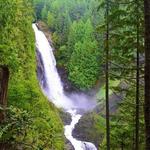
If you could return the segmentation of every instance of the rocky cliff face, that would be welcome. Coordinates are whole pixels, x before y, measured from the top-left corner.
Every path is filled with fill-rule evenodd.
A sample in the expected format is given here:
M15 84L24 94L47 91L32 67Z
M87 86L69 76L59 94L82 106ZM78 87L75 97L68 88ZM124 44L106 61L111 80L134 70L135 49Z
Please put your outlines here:
M79 91L76 87L72 85L70 81L68 79L68 74L64 67L57 66L58 73L60 77L63 84L64 90L66 93L76 92L80 92Z
M65 146L65 150L75 150L71 143L66 139Z
M81 118L73 131L73 135L76 139L80 140L94 143L97 148L98 148L99 144L102 142L104 135L104 130L100 127L105 125L100 123L102 122L99 122L99 115L93 112L88 112L90 113L83 114L85 115Z
M51 39L51 33L48 27L44 22L40 21L37 22L38 29L42 31L45 35L52 47L53 47L53 41Z
M40 83L41 86L42 84L43 88L46 88L47 84L46 83L45 73L44 69L43 60L42 62L40 51L39 53L38 49L36 49L36 53L37 57L36 56L37 60L37 76Z

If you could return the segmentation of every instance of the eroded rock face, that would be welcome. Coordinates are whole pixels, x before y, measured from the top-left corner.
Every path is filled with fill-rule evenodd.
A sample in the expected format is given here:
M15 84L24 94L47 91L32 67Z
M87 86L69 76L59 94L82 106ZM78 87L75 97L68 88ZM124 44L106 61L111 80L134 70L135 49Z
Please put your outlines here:
M81 118L73 131L73 136L77 139L83 141L91 142L94 143L97 148L98 148L98 146L102 141L104 135L104 131L99 128L100 124L99 121L98 116L97 114L93 112L88 112L90 113L83 114L85 115Z
M59 110L59 114L61 119L64 124L65 125L69 125L70 124L72 120L71 119L71 115L67 112L65 112L61 110Z
M68 142L70 141L66 139L65 146L65 150L75 150L71 143L72 142Z
M36 24L39 30L41 30L45 35L48 41L53 48L54 50L53 42L51 38L51 33L48 26L47 25L47 24L42 21L38 21Z
M63 84L64 91L68 93L74 92L78 92L80 90L78 89L73 85L71 83L68 79L68 74L67 70L63 67L57 66L58 73L60 77Z
M41 84L43 88L46 88L47 84L46 83L46 79L45 74L44 67L40 52L39 53L38 49L36 49L36 53L37 63L37 76L40 83L40 86Z

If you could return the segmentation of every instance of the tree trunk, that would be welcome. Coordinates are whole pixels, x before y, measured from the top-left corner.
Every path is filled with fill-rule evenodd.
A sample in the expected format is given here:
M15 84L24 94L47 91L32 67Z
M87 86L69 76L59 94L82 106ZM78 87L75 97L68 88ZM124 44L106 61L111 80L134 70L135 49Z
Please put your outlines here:
M137 53L136 64L137 62L136 67L137 67L136 72L136 118L135 133L136 133L135 136L135 150L139 150L139 67L140 69L139 62L139 0L136 0L136 6L137 4L136 11L137 11L136 14L136 18L137 24L136 22L137 34L137 43L136 45Z
M110 150L110 127L109 118L110 120L109 115L109 23L108 19L109 11L109 2L110 1L106 0L106 43L105 47L106 55L106 66L105 70L106 76L106 136L107 146L107 150Z
M0 112L0 122L3 122L5 118L6 113L5 112L7 104L7 93L8 87L9 75L9 71L8 67L4 66L1 66L0 69L0 105L2 108L2 110Z
M121 146L121 150L124 150L124 141L122 139Z
M146 150L150 150L150 0L144 0L144 8L145 24L145 112L144 110L145 118L145 127L146 143Z

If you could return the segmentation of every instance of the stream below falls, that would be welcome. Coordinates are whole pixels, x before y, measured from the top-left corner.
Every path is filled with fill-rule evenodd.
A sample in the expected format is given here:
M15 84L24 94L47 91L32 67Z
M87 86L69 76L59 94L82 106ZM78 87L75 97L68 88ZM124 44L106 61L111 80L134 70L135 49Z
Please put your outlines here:
M61 80L57 71L56 65L56 61L53 52L53 50L47 39L42 31L41 31L37 28L36 24L33 24L32 26L34 30L36 39L36 47L40 55L44 70L43 69L44 78L39 79L43 91L50 101L54 103L57 107L62 108L71 115L72 120L70 124L71 125L68 125L64 126L64 134L69 141L70 141L73 146L75 150L97 150L97 149L93 143L88 142L84 141L80 141L76 139L72 136L72 132L75 127L75 126L79 121L82 116L81 111L82 109L85 113L85 111L93 109L96 105L96 101L94 99L90 98L84 94L79 94L75 93L70 95L71 96L66 96L63 87Z

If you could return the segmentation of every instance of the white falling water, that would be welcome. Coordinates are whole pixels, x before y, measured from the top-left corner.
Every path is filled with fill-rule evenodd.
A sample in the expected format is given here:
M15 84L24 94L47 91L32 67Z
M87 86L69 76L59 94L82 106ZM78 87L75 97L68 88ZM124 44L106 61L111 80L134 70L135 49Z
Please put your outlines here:
M48 88L47 86L47 88L45 92L48 97L53 100L53 102L56 106L65 108L66 109L72 108L73 106L72 102L65 96L63 91L63 87L61 83L60 78L57 72L56 65L56 61L53 54L52 48L49 44L48 40L47 39L43 33L44 32L39 31L35 24L33 24L33 28L35 32L36 40L36 46L38 49L42 57L43 62L44 66L45 74Z
M76 150L97 150L97 149L93 143L76 140L72 135L72 132L82 115L78 114L77 112L77 108L84 109L85 106L93 108L92 107L96 104L92 102L87 105L88 102L89 101L84 98L80 98L79 100L79 96L84 97L81 95L69 96L73 98L67 98L69 97L65 96L62 84L56 68L56 61L54 56L53 53L52 47L50 46L48 41L43 32L40 31L35 24L33 24L33 28L35 33L36 41L36 46L39 51L41 55L44 67L46 81L47 83L47 89L44 89L44 91L47 96L57 107L61 107L71 114L72 120L71 124L64 127L65 131L65 135L66 137L72 144L75 149ZM74 100L72 99L76 99L76 102L82 104L75 104Z
M67 139L71 142L75 149L76 150L97 150L97 149L94 144L90 143L91 142L87 142L76 140L74 137L73 139L72 132L75 127L75 126L78 122L82 116L83 115L77 114L76 110L69 110L67 111L71 114L72 118L72 121L70 125L66 125L65 128L65 135Z

